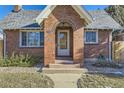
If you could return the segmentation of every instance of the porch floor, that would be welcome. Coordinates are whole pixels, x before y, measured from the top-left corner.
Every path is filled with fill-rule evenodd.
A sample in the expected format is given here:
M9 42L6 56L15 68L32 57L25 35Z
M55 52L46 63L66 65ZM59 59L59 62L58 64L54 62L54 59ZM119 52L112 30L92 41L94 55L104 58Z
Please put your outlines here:
M73 64L73 58L71 57L56 57L55 64Z

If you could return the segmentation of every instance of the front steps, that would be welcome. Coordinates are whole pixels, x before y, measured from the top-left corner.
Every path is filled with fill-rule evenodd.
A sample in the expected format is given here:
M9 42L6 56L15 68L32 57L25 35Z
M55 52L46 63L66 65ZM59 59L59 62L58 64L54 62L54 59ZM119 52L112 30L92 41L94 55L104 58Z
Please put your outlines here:
M87 72L87 70L82 68L45 68L45 66L42 70L43 73L48 74L62 73L67 73L80 74Z
M80 64L49 64L49 67L46 67L42 68L42 72L45 73L49 74L62 73L68 73L79 74L83 73L87 71L86 69L80 67Z
M49 64L49 68L80 68L80 64Z
M81 68L81 65L79 64L73 64L73 61L71 57L57 57L55 61L55 64L49 64L49 67L46 67L42 68L42 72L45 73L49 74L58 73L73 73L78 74L79 73L80 74L87 71L85 70L87 69Z

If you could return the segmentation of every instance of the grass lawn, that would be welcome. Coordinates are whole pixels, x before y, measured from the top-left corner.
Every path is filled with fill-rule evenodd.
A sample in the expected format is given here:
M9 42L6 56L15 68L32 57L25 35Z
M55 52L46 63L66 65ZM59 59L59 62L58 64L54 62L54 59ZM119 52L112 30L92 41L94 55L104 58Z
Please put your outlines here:
M3 88L50 88L54 87L54 83L53 82L49 77L39 73L0 73L0 87Z
M77 84L79 88L109 88L107 87L111 88L109 87L114 88L124 88L124 77L114 76L110 75L112 76L108 75L110 76L107 75L97 74L83 74L81 78L78 80Z

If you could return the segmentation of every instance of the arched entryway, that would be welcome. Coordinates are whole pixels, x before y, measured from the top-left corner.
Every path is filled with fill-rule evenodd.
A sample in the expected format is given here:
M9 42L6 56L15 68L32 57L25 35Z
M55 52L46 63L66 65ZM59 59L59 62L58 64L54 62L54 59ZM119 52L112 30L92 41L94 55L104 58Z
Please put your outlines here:
M62 22L58 24L56 28L56 36L55 34L56 40L55 38L56 42L55 40L56 44L56 59L61 59L65 60L69 59L73 59L73 31L72 27L69 23L65 22Z
M49 17L45 19L43 25L44 23L44 64L45 66L49 66L51 64L56 64L56 57L58 56L69 56L71 57L74 64L82 64L84 59L84 39L83 41L84 32L85 20L83 19L81 19L80 15L75 11L74 10L71 6L68 6L63 10L63 7L65 7L67 6L59 6L54 9L54 11L48 16ZM61 37L61 34L67 34L68 37L63 40L63 39L58 41L57 38L57 34L59 37L59 35L60 34ZM60 46L59 47L64 48L68 47L67 48L67 50L63 51L61 51L61 48L59 52L58 52L58 44L60 43L64 45ZM69 36L69 42L67 45L66 39L68 39ZM66 32L64 33L59 30L66 30ZM70 36L69 34L73 34ZM69 47L67 46L69 43ZM58 31L60 33L58 34ZM60 53L59 54L59 55L56 54ZM69 33L68 35L68 31ZM65 57L61 57L63 58ZM62 36L63 38L63 35Z

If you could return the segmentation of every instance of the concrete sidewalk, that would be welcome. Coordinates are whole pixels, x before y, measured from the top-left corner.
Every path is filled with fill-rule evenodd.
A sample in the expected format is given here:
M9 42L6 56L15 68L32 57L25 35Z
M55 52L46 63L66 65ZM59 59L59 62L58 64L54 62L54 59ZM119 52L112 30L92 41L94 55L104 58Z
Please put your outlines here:
M56 74L45 74L48 76L53 80L55 84L55 88L77 88L77 82L78 80L81 76L81 74L77 74L67 73L63 74L65 73L58 73Z

